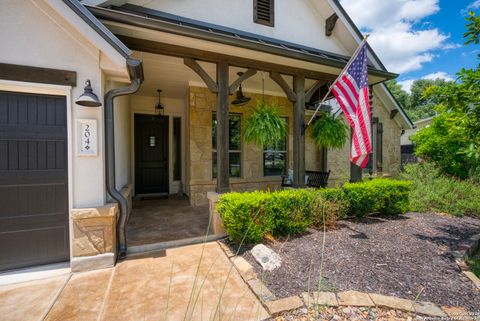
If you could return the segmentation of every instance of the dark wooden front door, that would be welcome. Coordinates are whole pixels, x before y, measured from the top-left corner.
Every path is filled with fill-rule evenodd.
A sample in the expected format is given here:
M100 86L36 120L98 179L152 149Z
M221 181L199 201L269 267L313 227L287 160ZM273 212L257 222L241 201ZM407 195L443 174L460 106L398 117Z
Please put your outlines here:
M5 270L35 265L65 261L69 259L69 237L67 149L67 119L66 98L61 96L51 96L0 91L0 270Z
M144 194L168 193L168 116L141 115L137 114L135 116L135 194Z

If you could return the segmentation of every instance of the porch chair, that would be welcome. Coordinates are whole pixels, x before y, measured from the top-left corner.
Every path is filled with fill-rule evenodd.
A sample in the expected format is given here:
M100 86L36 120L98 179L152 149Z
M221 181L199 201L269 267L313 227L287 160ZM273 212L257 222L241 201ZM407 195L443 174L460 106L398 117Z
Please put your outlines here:
M328 184L328 179L331 172L330 169L328 172L316 171L306 171L305 174L306 186L314 188L325 188ZM281 187L283 188L288 187L292 187L293 171L289 169L289 175L282 175L282 180Z

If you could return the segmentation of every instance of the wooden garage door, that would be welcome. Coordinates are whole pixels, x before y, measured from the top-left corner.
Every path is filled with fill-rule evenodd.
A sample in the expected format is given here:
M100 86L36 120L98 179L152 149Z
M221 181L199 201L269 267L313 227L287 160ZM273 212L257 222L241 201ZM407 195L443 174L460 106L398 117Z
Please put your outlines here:
M62 96L51 96L0 91L0 270L4 270L69 260L69 252L67 168L67 141L66 98Z

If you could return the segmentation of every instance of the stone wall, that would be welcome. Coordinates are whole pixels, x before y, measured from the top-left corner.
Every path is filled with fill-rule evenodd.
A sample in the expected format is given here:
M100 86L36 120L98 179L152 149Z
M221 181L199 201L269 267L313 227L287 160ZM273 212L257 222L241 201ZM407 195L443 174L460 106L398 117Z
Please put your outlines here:
M208 204L207 192L215 191L216 181L212 177L212 114L215 110L216 102L216 96L206 88L198 87L189 87L189 108L187 132L188 138L187 155L189 155L187 192L190 197L191 204L196 206ZM276 189L280 186L281 177L264 177L263 172L263 149L255 145L242 143L242 177L229 179L233 191L242 191ZM397 175L400 169L400 136L401 130L397 124L390 119L388 111L382 106L380 100L374 97L374 104L373 111L374 117L378 117L383 124L383 173L378 174ZM328 150L328 169L332 171L329 182L331 186L340 184L350 179L350 164L349 160L350 144L350 138L341 150ZM288 140L287 144L289 169L293 167L293 156L292 103L285 97L271 96L265 95L266 103L275 103L282 117L288 117ZM306 134L306 170L322 170L322 153L310 137L310 127ZM257 101L261 100L261 95L252 93L246 95L252 98L250 102L243 106L235 106L230 104L230 112L242 114L242 121L251 114L256 105ZM311 112L307 111L306 121L310 119ZM230 99L234 99L233 94Z
M383 169L380 173L374 165L374 171L375 175L395 176L400 173L400 160L401 154L400 145L401 129L395 121L390 119L389 113L382 104L382 103L374 92L373 105L373 117L379 117L379 122L383 123ZM328 150L328 169L331 170L329 185L334 186L349 180L350 176L350 166L349 157L351 142L350 137L343 148L338 150ZM345 120L344 116L340 117Z
M116 247L116 223L118 212L118 205L115 203L109 203L100 207L90 208L72 209L73 236L72 253L72 257L93 256L106 253L115 253Z
M187 189L192 204L196 206L208 204L207 192L215 191L216 181L212 177L212 115L216 108L216 96L206 88L196 87L190 87L189 98L189 124L187 128L189 155L189 177ZM263 151L261 147L243 142L242 147L242 176L238 178L230 178L231 187L233 191L240 191L276 189L280 186L281 177L277 176L264 177L263 172ZM286 97L270 96L266 95L264 100L268 103L273 103L277 105L281 116L288 118L288 137L287 148L288 152L287 159L289 168L293 168L293 142L292 117L293 105ZM306 150L306 169L319 171L322 167L322 152L313 143L308 135ZM230 104L230 112L242 114L242 121L251 114L256 105L262 98L260 94L248 93L247 95L252 98L250 102L242 106L235 106ZM232 94L229 99L233 100L235 98Z

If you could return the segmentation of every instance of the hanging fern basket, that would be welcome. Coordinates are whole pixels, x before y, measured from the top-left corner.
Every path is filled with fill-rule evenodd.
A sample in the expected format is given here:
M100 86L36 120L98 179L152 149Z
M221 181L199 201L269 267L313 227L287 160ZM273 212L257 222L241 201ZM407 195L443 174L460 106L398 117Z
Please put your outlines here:
M338 118L334 118L333 115L326 114L324 113L317 118L314 122L311 129L311 137L315 142L318 147L333 148L342 148L347 140L348 134L348 127L342 120Z
M265 146L269 144L280 140L284 138L286 134L287 126L285 120L280 115L275 105L269 105L264 102L257 102L257 105L254 111L245 121L244 139L248 143L253 143L259 146Z

